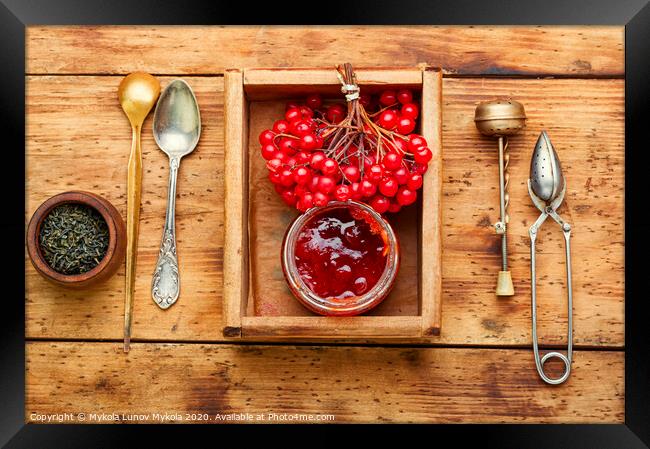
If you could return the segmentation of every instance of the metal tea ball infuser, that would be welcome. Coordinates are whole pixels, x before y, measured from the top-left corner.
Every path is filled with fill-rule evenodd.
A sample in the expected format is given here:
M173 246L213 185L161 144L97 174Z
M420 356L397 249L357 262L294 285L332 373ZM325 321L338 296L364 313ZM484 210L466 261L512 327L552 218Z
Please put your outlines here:
M533 345L536 367L541 378L547 383L553 385L561 384L568 379L571 370L572 352L572 293L571 270L570 239L571 226L560 217L556 211L562 204L566 190L566 181L564 177L558 156L546 132L542 131L538 139L532 156L528 184L529 194L535 206L541 211L541 215L529 229L531 260L532 329ZM568 332L567 355L554 351L546 353L540 360L537 331L536 294L536 278L535 241L540 227L549 216L561 226L564 235L567 279L568 314ZM543 367L545 362L552 358L558 358L565 364L564 371L561 377L554 379L549 378L544 372Z
M509 203L509 195L507 190L509 181L509 175L507 171L509 162L508 137L516 134L525 127L526 116L523 105L515 100L506 99L504 100L496 100L480 103L477 107L475 113L475 124L479 131L484 135L498 138L499 164L500 210L500 220L494 225L496 233L501 236L502 244L502 268L499 272L496 291L496 296L514 296L514 290L511 273L508 269L507 256L506 226L509 221L507 210Z

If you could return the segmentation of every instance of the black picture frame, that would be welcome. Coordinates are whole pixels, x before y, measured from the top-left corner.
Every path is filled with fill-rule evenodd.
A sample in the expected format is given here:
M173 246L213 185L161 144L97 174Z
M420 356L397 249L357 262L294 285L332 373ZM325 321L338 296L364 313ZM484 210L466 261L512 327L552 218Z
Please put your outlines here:
M319 9L318 16L304 14L312 11L304 2L292 7L289 2L263 4L255 3L255 7L237 2L126 0L0 0L0 33L2 37L0 101L0 113L4 142L3 160L5 213L0 213L0 235L5 236L4 277L0 285L9 286L0 315L1 327L0 401L4 412L0 414L0 443L9 447L43 448L48 447L126 447L125 440L140 432L167 439L170 432L185 432L188 428L203 433L212 432L213 426L152 426L43 425L25 424L25 346L24 273L24 240L13 236L25 235L25 193L25 29L26 25L105 24L297 24L313 22L320 24L431 24L625 25L626 152L625 175L625 295L625 425L503 425L435 426L435 441L451 438L460 443L470 438L482 441L484 446L504 448L638 448L650 446L650 327L647 323L646 262L650 247L645 234L650 228L649 214L645 213L648 171L648 151L647 134L650 104L650 6L646 0L607 1L603 0L489 1L461 0L445 2L385 1L343 2L331 1ZM403 429L375 427L372 434L401 433ZM255 425L256 433L269 433L269 427ZM244 439L247 431L241 426L235 430ZM224 433L220 425L217 432Z

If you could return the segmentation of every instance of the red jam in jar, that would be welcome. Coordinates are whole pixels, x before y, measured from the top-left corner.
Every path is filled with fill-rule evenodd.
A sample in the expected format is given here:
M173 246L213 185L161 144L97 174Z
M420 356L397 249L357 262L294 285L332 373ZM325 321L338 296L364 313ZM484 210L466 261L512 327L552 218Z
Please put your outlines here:
M296 219L287 232L283 247L283 267L286 279L294 295L309 309L322 315L354 315L362 313L379 304L389 293L397 273L399 259L397 239L390 225L366 204L351 202L332 202L325 207L312 209Z
M387 243L379 228L367 217L355 210L354 212L347 208L333 209L330 213L317 215L311 218L300 231L295 251L295 258L299 275L309 288L319 296L342 300L346 298L363 295L376 283L386 267Z

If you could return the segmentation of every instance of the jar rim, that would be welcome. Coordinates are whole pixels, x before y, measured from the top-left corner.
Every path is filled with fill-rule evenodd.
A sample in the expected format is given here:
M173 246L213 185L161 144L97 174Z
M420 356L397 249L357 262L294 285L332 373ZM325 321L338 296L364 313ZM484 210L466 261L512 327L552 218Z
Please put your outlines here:
M285 278L292 293L304 306L316 313L323 315L343 315L348 316L361 314L381 303L391 290L399 268L399 245L397 236L389 222L367 204L351 200L346 201L332 201L321 207L313 207L297 217L286 231L282 247L282 266ZM295 249L298 237L303 227L314 217L329 211L342 208L360 210L369 215L374 221L380 225L386 237L386 243L389 249L384 270L377 282L364 294L350 298L344 302L335 302L318 295L308 287L298 272L295 257Z

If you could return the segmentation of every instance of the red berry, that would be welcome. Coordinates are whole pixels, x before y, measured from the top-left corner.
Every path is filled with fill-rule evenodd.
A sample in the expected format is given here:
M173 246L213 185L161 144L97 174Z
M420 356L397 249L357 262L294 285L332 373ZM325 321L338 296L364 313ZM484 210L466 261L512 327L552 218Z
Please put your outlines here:
M282 162L281 160L274 157L274 158L267 161L266 165L267 169L271 172L277 172L280 167L282 166Z
M312 153L310 165L310 166L315 169L319 171L322 166L323 161L327 158L323 152L315 152L313 153Z
M353 182L350 186L350 191L351 195L350 199L355 200L359 200L361 199L363 195L361 192L361 184L357 182Z
M413 153L414 159L416 163L424 165L428 164L432 157L432 153L430 149L427 147L421 147Z
M302 116L300 109L297 107L293 107L286 110L285 114L285 118L290 124L295 121L299 120L303 117Z
M298 140L292 138L282 137L279 142L279 148L282 153L288 156L293 156L298 149Z
M382 92L379 99L380 104L384 106L388 106L392 105L397 102L396 92L393 90L387 90L383 92Z
M295 206L295 205L297 201L297 197L293 190L289 189L288 189L281 193L281 196L283 200L287 205L291 206Z
M367 179L374 184L376 184L380 182L384 174L384 171L381 165L372 165L368 171L367 170L366 177Z
M289 123L285 120L278 120L274 123L273 127L273 131L278 134L280 134L288 132L289 128Z
M267 144L262 146L261 150L262 156L265 160L269 160L273 158L275 153L278 149L272 144Z
M304 150L312 150L317 148L318 142L315 135L311 134L308 134L304 135L300 138L299 147Z
M417 173L412 173L408 178L406 185L407 185L408 189L413 190L417 190L422 187L423 183L423 178L421 174Z
M397 125L397 132L404 135L410 134L415 128L416 124L414 119L406 117L403 117L398 120Z
M375 195L370 201L370 206L376 211L381 214L387 212L389 208L390 202L386 197L379 195Z
M310 118L314 117L313 116L313 110L310 108L306 106L300 106L299 109L301 113L303 119Z
M318 185L318 191L323 192L321 193L327 194L331 193L334 189L336 185L336 184L333 178L329 176L322 176L319 178Z
M307 191L298 201L296 206L300 211L304 212L312 207L313 207L313 194L308 192Z
M306 105L312 109L316 109L320 108L322 104L322 100L319 94L313 94L309 95L306 99Z
M299 167L295 169L294 174L294 180L296 184L302 185L306 185L311 179L311 171L304 167Z
M360 185L360 189L359 189L361 194L366 197L370 197L374 195L375 194L377 189L376 188L375 184L366 179L362 180L362 181Z
M419 113L419 107L414 103L407 103L402 106L401 111L401 115L404 117L411 118L415 120L418 117Z
M379 184L379 191L384 195L388 197L393 197L397 193L399 186L398 182L394 178L390 177L391 178L384 178Z
M408 151L408 144L406 140L400 138L396 138L394 144L395 149L396 147L397 152L402 153L402 154Z
M305 164L310 161L311 158L309 154L303 151L299 151L295 156L297 164Z
M320 180L320 176L312 176L311 182L308 184L310 192L314 192L318 191L318 187Z
M333 104L327 109L326 116L329 121L336 124L343 120L345 116L345 110L343 106L339 104Z
M401 187L398 191L396 197L398 203L402 206L410 205L416 201L417 197L417 191L411 190L406 187Z
M299 108L299 104L294 102L288 102L285 107L285 111L286 111L290 110L288 109Z
M351 188L346 185L338 185L335 190L334 195L335 199L339 201L346 201L350 199L351 197L351 193L350 189Z
M368 94L360 94L359 101L360 104L366 109L367 109L370 107L371 103L371 99L372 97Z
M290 126L292 133L297 136L301 137L311 133L312 131L312 124L309 120L305 119L301 119L293 122Z
M337 172L339 167L337 162L334 160L330 158L326 158L322 163L321 168L321 172L326 175L333 175Z
M326 205L329 201L329 196L321 192L315 192L313 195L313 202L315 206L321 207Z
M393 176L400 185L403 185L407 183L409 174L408 170L404 167L400 167L400 168L396 170L393 172Z
M289 157L284 153L280 151L276 151L276 152L274 155L274 159L277 159L284 164L287 160Z
M379 115L378 124L384 128L390 130L396 126L398 122L398 114L393 110L389 109L384 111Z
M274 184L279 184L281 180L280 177L280 173L277 171L270 171L269 173L269 177L270 181Z
M389 208L388 207L388 212L395 213L400 211L401 207L401 206L399 203L395 202L391 202Z
M292 170L288 168L284 169L280 172L280 183L284 186L289 187L294 184L294 176Z
M426 146L427 144L426 140L422 136L415 134L413 134L409 136L409 138L408 147L410 152L414 152L418 149L423 146Z
M343 174L348 181L352 183L352 182L356 182L359 180L360 176L360 172L358 167L357 166L349 165L345 165L342 169Z
M374 164L374 153L372 155L373 157L369 156L364 156L363 161L364 168L364 172L368 172L369 171L371 166Z
M411 90L406 89L402 89L397 92L397 99L400 103L404 104L412 102L413 96Z
M272 131L267 129L267 130L262 131L259 136L259 141L261 145L272 144L273 144L275 136L275 133Z
M382 161L384 167L388 170L396 170L400 168L402 164L402 155L395 153L387 153L384 157Z
M412 171L413 173L417 173L423 175L427 172L428 166L427 164L419 164L417 163L413 165Z
M315 135L314 147L315 147L314 149L322 148L324 141L322 137L318 135Z

